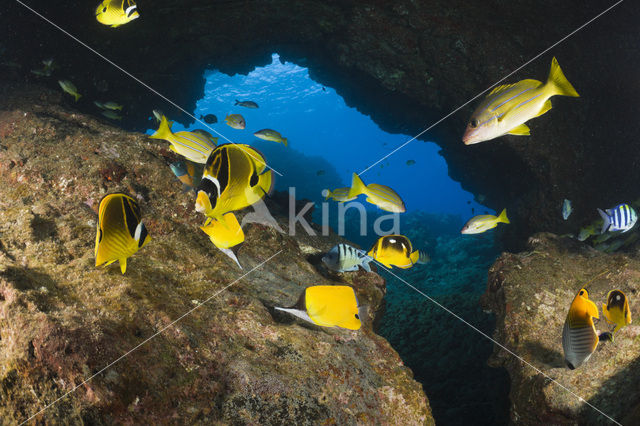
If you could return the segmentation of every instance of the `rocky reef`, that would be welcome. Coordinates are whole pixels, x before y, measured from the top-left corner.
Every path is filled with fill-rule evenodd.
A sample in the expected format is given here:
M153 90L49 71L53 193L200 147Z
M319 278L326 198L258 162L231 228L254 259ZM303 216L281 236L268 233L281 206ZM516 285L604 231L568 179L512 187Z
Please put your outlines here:
M198 228L203 219L193 211L194 194L183 193L167 164L176 158L164 142L150 140L144 135L123 131L92 117L60 107L61 95L38 86L0 86L3 104L0 115L0 199L0 416L3 424L17 424L36 414L33 422L52 424L192 423L261 424L433 424L429 404L420 384L386 341L371 330L385 294L385 282L378 274L361 272L342 278L325 273L319 255L340 240L336 237L309 237L301 230L293 237L256 223L245 226L246 241L237 252L244 271L215 248ZM124 276L116 265L96 269L93 252L98 202L105 193L125 191L138 198L152 241L130 259ZM355 288L360 304L368 306L363 328L356 332L340 329L327 329L301 323L271 308L293 305L306 285L347 283ZM270 201L271 212L286 230L285 206L279 205L277 196Z
M549 234L537 234L529 240L529 250L520 254L503 254L490 269L486 292L483 296L483 306L498 315L494 338L537 369L530 367L497 346L490 361L490 365L506 367L511 379L511 421L520 424L592 425L599 424L611 424L606 415L625 425L640 424L640 326L633 323L616 333L614 342L600 342L594 354L585 364L573 371L565 367L562 346L562 329L570 304L580 288L586 285L591 300L595 302L601 312L601 306L610 290L620 289L629 297L632 317L636 323L640 313L637 297L640 293L640 260L637 248L623 254L604 254L583 243ZM600 331L607 331L610 327L600 312L600 319L595 326Z

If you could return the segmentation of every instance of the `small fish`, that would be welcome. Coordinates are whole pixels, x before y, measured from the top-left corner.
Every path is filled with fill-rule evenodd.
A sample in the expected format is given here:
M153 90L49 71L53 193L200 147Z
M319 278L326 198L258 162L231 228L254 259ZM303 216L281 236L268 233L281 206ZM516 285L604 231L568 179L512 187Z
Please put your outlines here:
M619 231L626 232L634 227L638 218L634 209L627 204L621 204L613 208L603 211L599 208L598 211L603 220L603 224L601 233Z
M597 233L596 227L592 225L588 225L588 226L581 228L578 234L577 239L580 241L584 241L593 235L596 235Z
M497 227L498 223L502 223L509 224L510 222L508 218L507 219L506 209L504 209L499 216L489 215L491 214L476 216L470 219L464 226L461 231L462 234L475 234L482 233L490 229Z
M238 144L225 144L219 146L212 152L207 160L204 168L203 177L197 188L196 211L204 214L208 217L220 221L225 213L243 209L255 203L269 193L273 186L272 171L267 168L266 162L261 153L248 145Z
M354 330L360 329L361 325L360 313L354 289L348 286L313 286L305 289L295 306L288 308L275 307L276 310L287 312L310 323L325 327L339 327Z
M401 213L407 211L404 202L394 190L387 186L376 184L365 185L364 183L356 173L353 173L352 180L352 184L348 196L350 198L363 194L367 196L366 201L377 206L383 210L395 213Z
M411 166L416 164L416 161L414 160L407 160L406 164L407 166Z
M209 223L199 228L209 236L211 242L223 253L236 262L240 269L243 269L237 258L236 254L230 249L233 247L243 242L245 238L244 233L237 220L236 216L232 213L228 213L223 216L222 222L214 220L208 221Z
M215 137L210 133L209 132L202 129L196 129L191 132L199 134L209 139L216 145L219 138Z
M323 170L318 170L316 173L317 176L320 176L325 175L325 171Z
M586 289L582 288L575 297L571 305L563 327L562 340L565 361L569 369L573 370L586 362L596 349L599 339L594 325L593 318L599 319L597 306L590 300Z
M123 106L111 101L102 104L104 108L111 110L122 110Z
M400 235L388 235L379 238L367 254L378 262L389 268L396 266L403 269L412 268L420 259L420 251L413 251L412 245L410 241L406 236ZM423 256L423 260L426 264L428 256Z
M103 110L101 114L106 117L113 120L120 120L123 118L115 112L111 110Z
M611 290L607 296L607 302L602 304L602 310L605 317L608 322L615 325L611 339L613 342L613 337L615 333L632 322L631 313L627 297L621 290Z
M183 185L184 193L190 190L194 190L199 182L200 177L196 175L196 167L192 162L186 161L184 162L181 161L170 164L171 170Z
M107 108L104 107L104 104L98 101L93 101L94 105L103 110Z
M162 111L157 109L153 109L155 110L152 110L153 115L158 123L162 122L162 118L164 115Z
M462 139L464 144L468 145L490 140L507 134L516 135L530 135L530 129L524 122L544 114L552 108L550 97L557 95L575 97L580 97L576 91L563 74L555 57L552 61L549 76L546 83L531 79L523 80L517 83L499 86L493 89L472 115Z
M270 129L263 129L253 133L256 137L264 140L271 141L279 143L284 143L285 147L288 146L288 138L283 138L280 133L274 130Z
M49 70L43 69L45 70L31 70L31 74L32 73L37 76L42 77L48 77L52 75L51 71Z
M239 130L245 129L246 125L246 121L245 120L240 114L230 114L232 115L227 115L225 118L225 123L231 127L235 129L241 129Z
M354 200L358 197L356 196L349 197L350 188L346 187L347 188L338 188L332 191L327 189L323 190L321 195L327 199L331 198L335 201L340 202L346 202Z
M252 109L256 109L259 108L258 104L252 101L240 101L236 100L235 103L236 106L240 106Z
M166 140L171 143L170 149L180 155L191 161L201 164L205 163L210 154L216 147L212 140L198 133L183 131L173 134L171 130L171 122L170 124L164 115L162 118L158 129L150 138Z
M374 259L369 256L362 250L360 250L346 244L338 244L331 249L322 259L322 262L331 270L338 272L346 272L357 271L361 267L368 272L372 272L368 264Z
M75 85L71 82L68 80L59 80L58 82L63 91L73 96L74 96L76 102L80 99L81 95L79 94L77 89Z
M572 205L570 200L566 199L564 199L562 207L562 216L565 221L566 221L571 214L572 212Z
M97 21L102 24L111 26L113 28L130 22L140 17L134 0L104 0L96 9L95 13Z
M207 114L204 116L201 115L200 118L202 120L208 124L214 124L218 122L216 115L212 114Z
M151 240L141 219L141 212L136 200L127 194L119 193L107 194L100 202L95 249L96 267L103 265L107 266L115 261L119 261L122 275L126 272L127 259Z

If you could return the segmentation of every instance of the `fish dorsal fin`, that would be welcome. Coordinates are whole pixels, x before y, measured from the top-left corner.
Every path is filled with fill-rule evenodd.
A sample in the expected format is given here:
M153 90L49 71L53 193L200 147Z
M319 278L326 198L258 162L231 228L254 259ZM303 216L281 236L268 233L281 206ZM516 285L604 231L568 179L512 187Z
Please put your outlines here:
M490 93L486 96L488 97L494 94L496 94L504 91L507 90L515 85L515 83L513 84L509 84L497 86L489 92Z
M586 301L586 306L587 314L592 317L598 319L599 319L599 316L597 307L594 302L586 298L585 303Z
M526 135L530 135L530 131L529 127L524 124L520 124L522 125L517 126L509 131L508 134L522 136Z

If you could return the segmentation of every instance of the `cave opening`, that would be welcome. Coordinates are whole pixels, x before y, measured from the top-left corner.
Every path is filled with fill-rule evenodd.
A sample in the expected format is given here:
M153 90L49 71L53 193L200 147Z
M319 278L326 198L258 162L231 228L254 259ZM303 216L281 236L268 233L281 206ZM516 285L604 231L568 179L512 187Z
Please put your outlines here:
M273 168L283 175L276 178L275 189L283 192L294 186L296 197L314 201L317 208L324 200L322 190L350 186L352 173L359 172L407 141L412 135L386 133L368 116L349 106L333 88L314 82L304 64L285 61L275 52L269 64L257 67L245 74L229 75L213 69L204 72L204 96L197 101L193 115L201 119L210 114L216 115L216 122L207 125L235 143L246 143L259 149ZM393 271L400 277L436 299L489 335L494 331L494 317L481 311L478 301L485 288L488 269L501 251L492 232L475 236L460 235L463 222L476 214L495 212L481 204L483 196L470 194L448 175L448 167L436 143L416 140L362 174L363 181L388 185L401 196L408 210L400 216L400 230L418 248L427 252L431 258L430 263L408 270ZM508 419L508 377L505 371L486 366L493 344L407 287L399 280L383 272L387 281L386 307L376 330L391 343L425 389L437 421L442 424L505 424ZM344 236L367 250L377 238L369 221L364 236L360 231L360 215L352 210L346 215ZM252 133L265 128L278 130L287 140L287 145L258 139ZM246 123L246 129L233 129L224 123L228 114L242 114ZM190 130L204 127L199 123L182 124L175 122L173 131ZM379 217L387 213L365 202L369 215ZM236 105L237 101L257 102L257 109ZM313 217L318 224L322 220L316 207Z

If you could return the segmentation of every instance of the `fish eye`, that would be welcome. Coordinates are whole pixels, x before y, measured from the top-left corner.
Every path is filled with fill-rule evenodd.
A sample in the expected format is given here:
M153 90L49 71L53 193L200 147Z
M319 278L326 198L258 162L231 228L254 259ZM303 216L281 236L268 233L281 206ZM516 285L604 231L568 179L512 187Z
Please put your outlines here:
M358 314L355 314L355 318L358 319L360 319Z
M580 296L584 295L585 291L583 290L582 289L579 293Z
M102 11L104 13L106 13L107 9L107 7L104 7Z
M472 120L471 121L471 127L475 128L478 127L478 120L474 119Z

